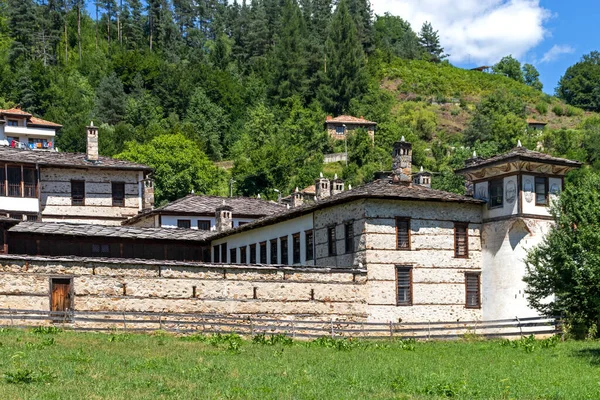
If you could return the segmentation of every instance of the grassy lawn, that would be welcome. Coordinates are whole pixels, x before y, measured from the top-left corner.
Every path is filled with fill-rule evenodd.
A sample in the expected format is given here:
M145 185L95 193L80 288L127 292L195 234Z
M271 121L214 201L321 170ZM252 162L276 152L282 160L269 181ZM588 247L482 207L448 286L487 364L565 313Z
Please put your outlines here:
M600 342L568 342L523 340L510 344L500 341L410 342L359 342L325 340L287 343L283 340L241 340L236 337L178 337L162 334L145 335L80 333L66 332L55 333L0 329L0 399L151 399L158 398L191 399L251 398L262 399L352 399L376 398L424 399L449 397L469 399L600 399Z

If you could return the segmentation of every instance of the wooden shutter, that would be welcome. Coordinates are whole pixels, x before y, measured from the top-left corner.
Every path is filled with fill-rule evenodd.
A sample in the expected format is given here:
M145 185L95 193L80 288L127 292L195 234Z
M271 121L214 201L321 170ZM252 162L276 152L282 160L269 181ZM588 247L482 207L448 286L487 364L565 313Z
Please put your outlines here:
M410 247L411 242L410 231L410 219L406 218L396 218L396 227L397 245L397 249L410 250L411 246Z
M396 266L397 290L397 305L412 305L412 267L400 266Z
M468 258L469 254L468 253L468 224L462 223L455 223L454 231L455 241L454 239L455 253L455 257L460 258Z
M466 272L465 275L466 302L466 308L481 308L480 278L480 272Z

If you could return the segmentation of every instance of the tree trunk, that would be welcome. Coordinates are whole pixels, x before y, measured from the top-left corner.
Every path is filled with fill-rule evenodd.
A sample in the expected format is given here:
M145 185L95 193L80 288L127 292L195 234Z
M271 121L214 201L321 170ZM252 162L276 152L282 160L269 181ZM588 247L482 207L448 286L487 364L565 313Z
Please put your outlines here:
M79 61L82 62L82 55L81 34L81 3L82 2L78 1L77 12L77 19L78 17L77 24L77 29L78 43Z

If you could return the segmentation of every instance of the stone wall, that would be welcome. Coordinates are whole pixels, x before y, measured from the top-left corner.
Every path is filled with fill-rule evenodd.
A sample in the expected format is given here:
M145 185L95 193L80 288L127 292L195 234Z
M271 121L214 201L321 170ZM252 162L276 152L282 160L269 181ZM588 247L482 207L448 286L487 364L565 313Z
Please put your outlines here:
M453 203L369 200L365 203L365 260L368 273L368 309L369 319L373 321L403 321L407 322L430 321L476 320L481 319L481 309L466 308L465 272L480 272L482 267L481 242L480 238L481 224L481 209L479 205ZM412 267L412 306L397 306L396 266ZM457 258L454 254L454 222L469 222L468 237L469 258ZM411 243L410 250L396 250L396 217L410 217L410 229Z
M201 313L212 313L243 316L257 314L267 314L277 318L292 317L329 320L333 319L362 321L366 319L366 271L357 269L341 270L271 266L245 266L142 260L121 260L11 256L0 256L0 308L50 310L50 279L55 278L73 278L73 309L77 311L123 311Z
M140 182L142 178L140 171L97 169L85 169L48 168L42 167L40 173L40 181L42 220L49 222L69 222L120 225L122 220L136 215L141 208L140 187ZM85 206L72 206L71 201L71 180L85 180ZM112 205L112 189L111 182L125 182L125 203L123 207Z

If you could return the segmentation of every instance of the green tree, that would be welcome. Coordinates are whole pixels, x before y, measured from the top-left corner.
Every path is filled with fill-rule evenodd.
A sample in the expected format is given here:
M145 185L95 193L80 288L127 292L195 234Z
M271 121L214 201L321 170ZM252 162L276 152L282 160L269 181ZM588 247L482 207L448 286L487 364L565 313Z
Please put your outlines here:
M589 54L583 56L581 61L570 67L567 70L560 80L555 94L569 104L575 106L592 111L600 111L600 52L594 51Z
M525 105L520 98L506 91L502 90L493 93L483 98L477 106L476 111L466 130L464 131L465 139L469 145L473 145L478 141L482 143L489 142L493 142L497 144L500 152L506 151L514 147L519 139L523 139L526 131L527 125L525 121Z
M540 244L529 252L526 259L527 273L524 279L528 286L526 291L531 306L546 315L562 315L575 324L582 324L586 328L600 324L600 231L598 227L600 223L600 175L587 171L583 171L574 175L550 210L556 223Z
M494 73L502 75L522 83L524 83L523 72L524 72L521 68L521 63L511 55L509 55L504 57L496 64L492 68Z
M444 59L448 57L448 55L443 53L445 48L441 47L438 31L435 31L432 26L430 22L425 22L422 26L421 30L419 34L419 42L423 50L425 56L427 60L434 62L440 62Z
M543 89L543 85L539 79L539 73L537 69L531 64L525 63L522 68L524 83L535 89L540 91Z
M148 165L154 169L155 189L155 195L157 203L164 201L173 201L192 192L204 194L219 194L224 195L226 191L225 174L212 163L194 142L179 134L167 134L156 137L144 145L134 142L127 142L124 151L114 157Z
M324 82L320 88L319 98L329 111L339 114L347 110L352 98L358 97L366 91L367 83L364 69L365 59L361 44L357 36L355 24L348 10L347 0L341 0L338 4L331 23L326 44L326 52L328 56L327 69Z
M207 154L214 160L220 160L223 155L223 146L224 136L228 126L228 118L223 109L210 100L202 88L197 88L194 93L190 101L186 116L185 121L190 123L194 133L191 138L201 145Z
M306 66L306 31L299 7L295 0L286 0L283 12L282 29L274 49L272 61L272 95L275 99L280 100L287 99L297 94L302 96L306 93L307 87Z
M395 56L407 59L415 59L419 57L420 53L419 39L408 22L397 16L386 13L382 16L377 16L374 26L376 47L380 49L386 54L388 62L391 61L391 56Z
M126 97L122 82L114 72L101 80L96 92L96 106L95 115L103 122L108 123L113 125L121 121L125 115L126 107Z

